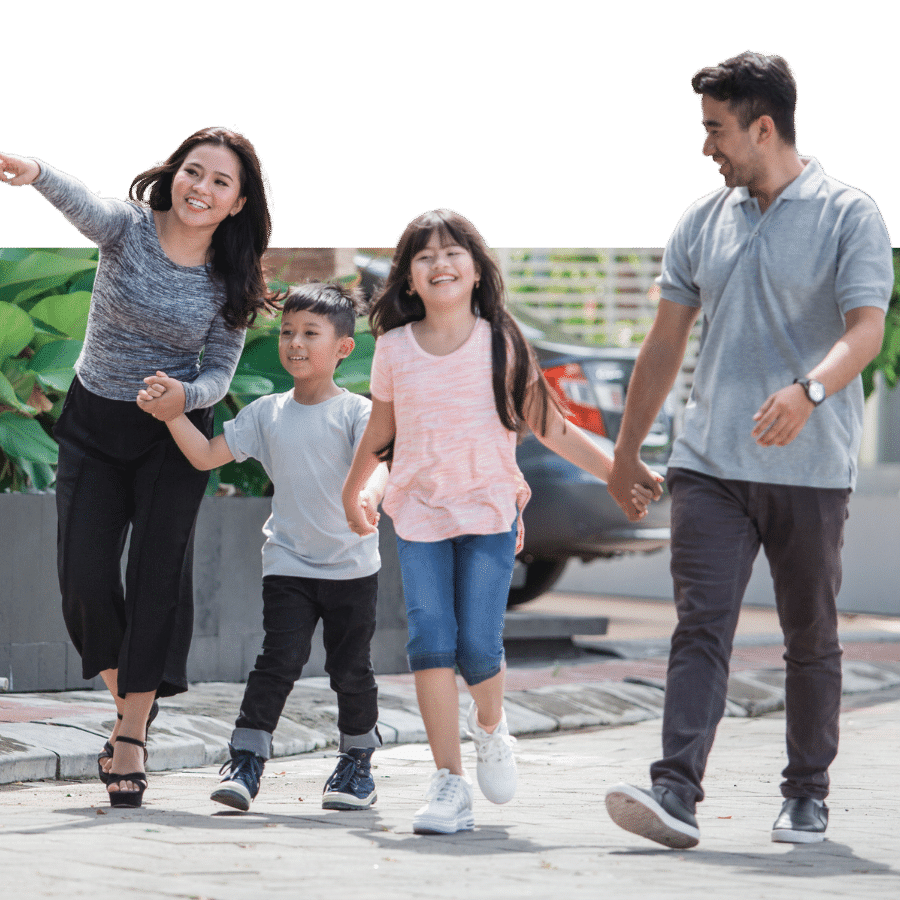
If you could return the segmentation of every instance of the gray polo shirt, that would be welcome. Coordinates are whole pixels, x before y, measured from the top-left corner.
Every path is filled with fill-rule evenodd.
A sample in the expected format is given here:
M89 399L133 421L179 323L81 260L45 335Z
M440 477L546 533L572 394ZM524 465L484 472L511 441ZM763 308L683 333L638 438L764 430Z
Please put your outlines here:
M360 537L349 530L341 499L343 485L371 412L371 400L346 391L319 404L303 405L293 400L293 391L260 397L240 411L235 419L224 423L224 438L238 463L252 456L261 463L273 482L272 512L262 528L266 538L262 551L264 575L284 575L336 580L366 577L380 569L378 534Z
M830 488L854 487L862 428L863 394L860 377L816 407L800 435L786 447L760 447L751 436L753 416L768 396L817 366L845 331L844 313L866 305L886 310L894 281L889 236L875 203L865 194L826 176L815 159L805 159L804 171L785 188L763 215L746 188L723 188L697 202L683 215L666 248L659 283L663 299L702 308L703 328L701 347L681 434L677 438L669 464L726 479Z

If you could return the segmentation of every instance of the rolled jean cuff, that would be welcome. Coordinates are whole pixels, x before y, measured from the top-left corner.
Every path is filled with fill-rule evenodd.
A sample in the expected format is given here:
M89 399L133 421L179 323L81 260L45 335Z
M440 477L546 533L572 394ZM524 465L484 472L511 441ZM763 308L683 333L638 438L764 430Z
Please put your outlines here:
M414 672L421 670L440 668L449 668L455 670L457 662L455 651L447 651L422 654L417 654L414 656L408 656L409 669Z
M500 664L495 665L485 672L474 673L467 669L464 670L460 665L460 673L468 686L473 686L481 683L495 676L501 672L505 666L505 657Z
M244 728L237 728L233 730L230 745L235 750L250 751L265 760L271 759L272 754L273 734L261 730Z
M360 735L347 735L340 732L340 740L339 749L341 753L351 749L361 749L380 748L383 744L377 725L367 733Z

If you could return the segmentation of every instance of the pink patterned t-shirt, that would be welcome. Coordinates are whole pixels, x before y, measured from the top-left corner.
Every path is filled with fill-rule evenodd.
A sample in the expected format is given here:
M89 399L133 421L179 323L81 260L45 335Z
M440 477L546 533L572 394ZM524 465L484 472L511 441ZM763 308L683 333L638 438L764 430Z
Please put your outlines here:
M405 540L431 542L467 534L495 534L508 531L531 494L515 460L516 434L504 428L497 413L492 386L491 331L488 321L478 319L468 340L454 352L440 357L424 351L413 336L411 323L387 332L376 341L371 376L371 394L375 399L393 403L396 428L394 458L382 508L391 516L397 534Z

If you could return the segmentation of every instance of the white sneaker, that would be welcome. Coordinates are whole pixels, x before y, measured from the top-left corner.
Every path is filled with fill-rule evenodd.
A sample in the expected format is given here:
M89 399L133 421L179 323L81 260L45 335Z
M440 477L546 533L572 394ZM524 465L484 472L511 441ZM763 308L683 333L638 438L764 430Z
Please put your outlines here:
M449 834L474 829L473 804L473 793L471 783L465 776L452 775L446 767L435 772L426 795L427 803L418 810L413 821L413 831L418 834Z
M477 756L477 766L476 771L479 787L486 798L493 803L500 804L507 803L514 797L517 784L517 769L512 747L516 739L509 734L505 710L498 725L492 733L488 733L479 726L477 720L477 709L474 701L470 707L467 720L468 733L475 745Z

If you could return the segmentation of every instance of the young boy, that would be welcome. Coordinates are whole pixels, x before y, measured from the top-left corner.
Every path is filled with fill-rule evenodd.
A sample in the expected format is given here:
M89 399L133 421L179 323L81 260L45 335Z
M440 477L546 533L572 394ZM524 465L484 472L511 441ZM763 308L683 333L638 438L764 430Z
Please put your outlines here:
M325 809L364 809L376 802L376 792L370 769L371 755L382 744L377 727L377 690L370 658L370 642L374 632L379 557L377 532L360 537L349 530L341 500L342 487L369 416L371 401L337 387L333 378L336 367L353 350L355 320L363 308L353 293L335 284L310 284L290 289L284 301L279 346L280 362L295 381L292 392L258 398L224 426L224 434L208 441L183 414L167 423L176 442L194 467L206 470L252 457L260 461L274 484L271 515L263 527L263 647L250 674L230 744L231 760L224 778L210 799L245 812L257 794L264 764L272 752L272 735L293 686L308 659L315 625L322 618L327 671L338 700L339 762L325 786L322 805ZM373 527L387 477L386 467L381 466L361 494Z

